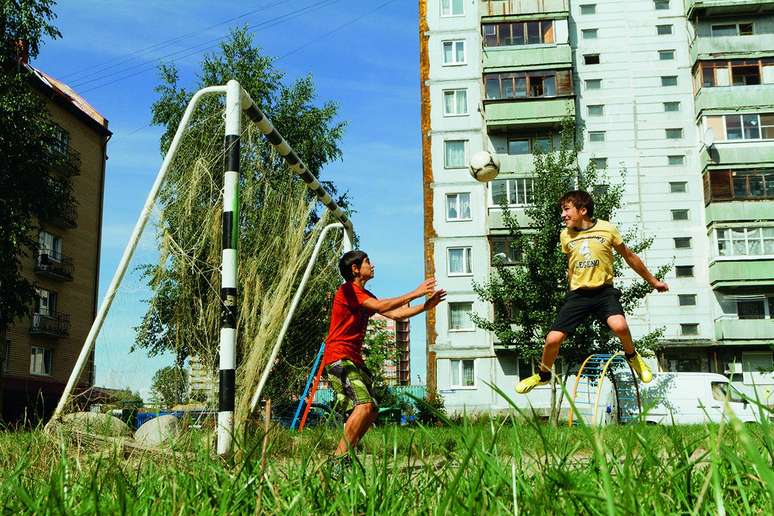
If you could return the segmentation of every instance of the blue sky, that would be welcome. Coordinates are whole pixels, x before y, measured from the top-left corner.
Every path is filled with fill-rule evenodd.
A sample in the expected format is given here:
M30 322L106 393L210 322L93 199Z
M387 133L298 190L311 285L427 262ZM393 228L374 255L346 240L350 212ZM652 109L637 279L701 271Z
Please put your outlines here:
M378 297L391 297L413 289L423 278L422 239L419 62L418 55L417 2L406 0L378 1L316 0L192 1L67 0L54 7L62 39L46 42L33 64L58 79L68 83L109 120L114 135L108 147L100 286L102 291L107 287L161 162L158 146L161 129L149 126L151 105L157 97L152 88L159 82L156 67L161 62L174 62L180 71L181 83L192 89L203 53L214 51L218 39L226 36L230 28L244 23L252 27L254 39L267 55L281 57L276 66L287 73L287 82L311 73L317 86L319 102L333 100L340 106L340 119L349 123L342 143L343 161L329 165L322 174L350 193L355 211L353 220L362 242L377 268L377 276L368 286ZM412 319L412 381L425 377L425 338L424 317ZM125 334L131 325L114 323L110 331Z

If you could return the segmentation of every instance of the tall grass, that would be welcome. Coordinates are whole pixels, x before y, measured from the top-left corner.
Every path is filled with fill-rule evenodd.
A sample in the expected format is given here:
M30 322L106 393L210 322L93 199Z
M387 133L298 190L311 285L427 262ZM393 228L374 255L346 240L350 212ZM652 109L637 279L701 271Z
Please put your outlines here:
M724 425L665 427L637 425L602 428L551 428L538 422L509 419L463 420L457 425L442 427L380 427L367 434L357 455L356 465L341 479L331 478L329 456L339 437L338 429L315 428L298 435L279 428L272 428L265 471L260 464L262 434L240 443L243 452L240 461L232 464L212 457L207 434L196 435L173 448L171 455L121 453L49 438L40 432L0 434L1 499L5 512L63 513L74 514L101 512L166 513L198 512L209 513L335 514L342 513L373 514L567 513L572 514L723 514L774 513L773 442L770 424L743 425L735 421Z

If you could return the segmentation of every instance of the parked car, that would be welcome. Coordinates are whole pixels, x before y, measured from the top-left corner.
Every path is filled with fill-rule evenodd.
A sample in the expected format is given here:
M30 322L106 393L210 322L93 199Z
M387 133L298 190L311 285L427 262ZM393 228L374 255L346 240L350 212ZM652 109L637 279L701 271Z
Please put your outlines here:
M750 403L733 387L725 376L713 373L655 373L652 383L641 385L642 399L645 421L649 423L670 425L675 424L700 424L710 422L718 423L731 412L735 417L744 422L754 422L759 421L761 414L760 408Z

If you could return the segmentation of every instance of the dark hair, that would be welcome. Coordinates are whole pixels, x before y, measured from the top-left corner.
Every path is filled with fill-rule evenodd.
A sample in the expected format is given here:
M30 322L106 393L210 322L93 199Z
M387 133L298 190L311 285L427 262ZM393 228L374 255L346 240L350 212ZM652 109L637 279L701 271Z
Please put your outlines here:
M346 253L340 258L338 266L339 266L339 270L343 278L347 281L351 281L355 279L352 272L352 265L361 266L363 261L369 256L366 253L360 250L354 250Z
M588 217L593 219L594 209L594 202L590 194L581 190L574 190L566 193L559 199L559 207L562 208L565 203L571 203L575 208L579 210L586 207Z

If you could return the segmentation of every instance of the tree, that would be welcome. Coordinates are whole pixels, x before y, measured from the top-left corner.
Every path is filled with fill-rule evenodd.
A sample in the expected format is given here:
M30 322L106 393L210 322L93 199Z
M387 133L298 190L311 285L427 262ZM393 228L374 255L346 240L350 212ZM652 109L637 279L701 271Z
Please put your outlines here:
M151 388L151 396L154 402L166 407L171 407L177 404L186 403L188 398L188 375L186 370L177 366L168 366L157 370L153 377Z
M144 276L153 293L143 320L138 329L135 348L146 350L151 356L172 351L179 366L187 356L195 355L207 366L214 369L218 350L220 319L221 212L223 180L223 97L204 98L171 165L169 175L158 196L162 215L156 227L161 251L160 262L143 267ZM249 365L251 348L268 355L288 305L321 227L318 223L325 214L309 210L311 195L302 181L289 171L282 157L268 144L254 125L244 121L241 142L241 161L238 260L239 310L237 324L238 372L239 393L246 394L263 364ZM237 29L220 47L219 51L204 57L196 90L236 79L266 114L307 165L311 173L318 177L324 164L341 157L339 145L345 124L336 121L337 107L331 101L316 107L314 83L308 76L285 86L283 73L253 43L246 29ZM335 266L337 241L327 242L285 339L282 353L272 365L274 373L263 393L277 401L301 392L309 367L326 332L332 294L340 282ZM174 65L161 66L161 84L155 89L161 96L153 106L153 122L165 128L160 147L166 153L192 92L181 86ZM327 190L333 194L336 187L323 181ZM339 205L346 205L346 195L338 197ZM235 412L244 414L240 404Z
M372 374L373 387L380 392L386 391L387 387L386 381L384 375L384 367L386 362L396 363L399 358L399 351L397 347L395 332L388 331L384 320L370 318L363 344L363 353L366 366Z
M3 165L0 169L0 333L15 319L27 315L35 294L33 283L21 275L22 263L37 246L37 220L49 220L62 213L67 206L74 203L69 172L77 170L78 161L74 154L58 143L56 126L50 120L44 100L34 89L29 71L23 64L27 58L37 56L42 38L47 37L54 39L61 35L52 24L54 0L5 0L0 7L0 29L2 36L0 43L0 154L3 158Z
M532 200L524 211L530 225L523 227L505 203L501 206L511 248L509 252L516 257L517 265L511 267L503 257L495 257L495 269L486 282L474 285L474 290L481 299L494 305L494 321L473 313L473 320L478 327L495 334L502 348L514 352L520 359L540 361L545 337L567 293L567 258L560 250L559 237L563 228L558 201L563 194L576 188L594 193L595 217L614 222L615 213L622 205L624 170L620 171L622 181L611 185L592 163L584 170L580 168L577 157L578 150L574 120L568 117L561 125L559 150L545 154L537 153L534 160ZM605 325L589 320L577 328L562 345L560 353L565 365L564 381L574 367L591 354L616 352L620 349L620 342ZM626 313L631 313L652 289L645 281L623 282L619 280L616 285L622 290L621 302ZM639 235L638 229L634 227L622 234L625 244L637 254L650 248L653 238ZM646 354L656 349L663 330L659 329L648 333L634 342L639 351ZM562 398L556 399L556 384L552 382L551 421L556 423ZM615 252L614 275L620 277L623 271L622 259ZM656 271L655 276L661 280L672 266L667 264Z

